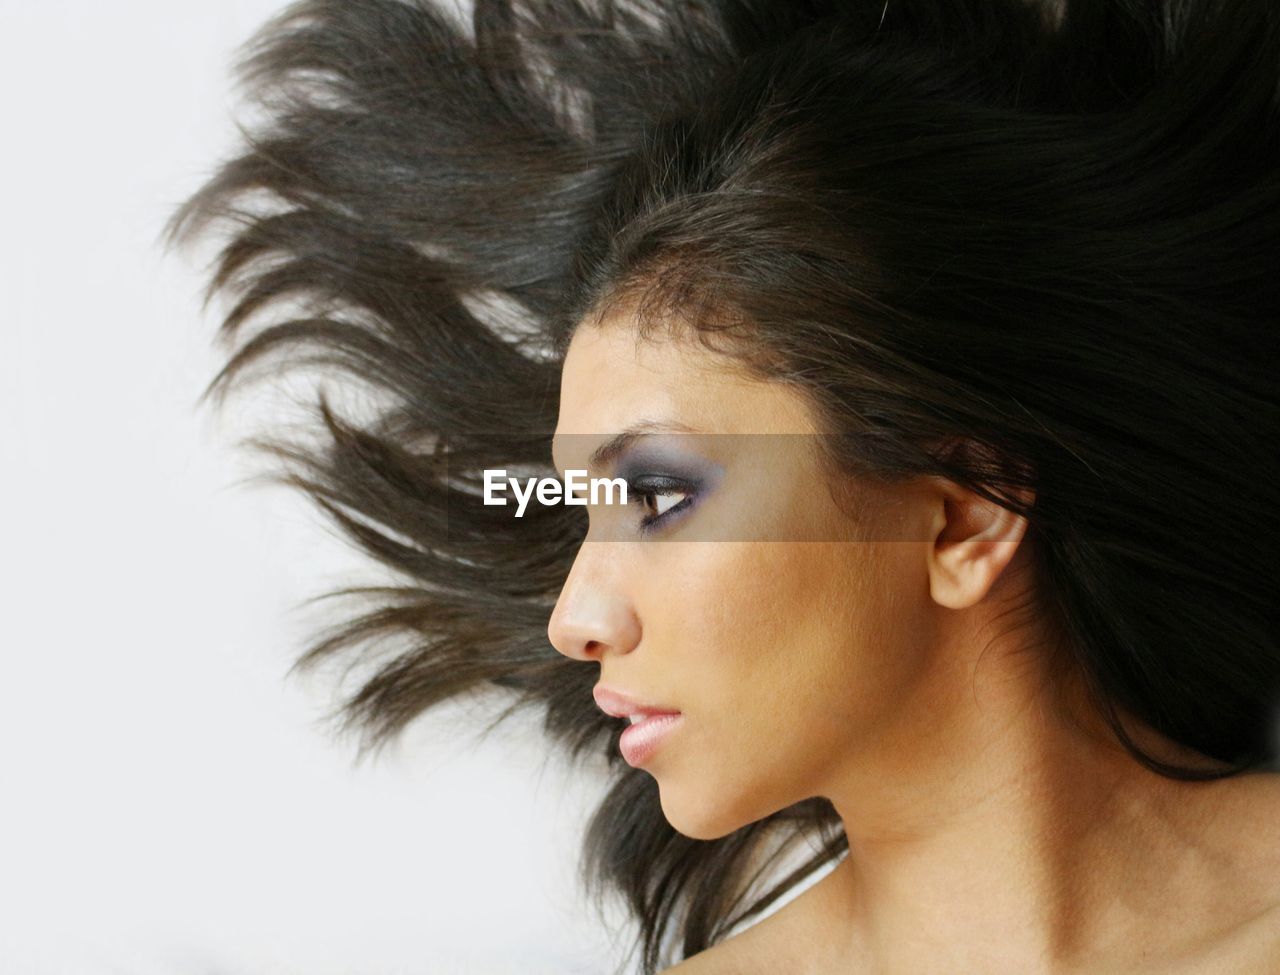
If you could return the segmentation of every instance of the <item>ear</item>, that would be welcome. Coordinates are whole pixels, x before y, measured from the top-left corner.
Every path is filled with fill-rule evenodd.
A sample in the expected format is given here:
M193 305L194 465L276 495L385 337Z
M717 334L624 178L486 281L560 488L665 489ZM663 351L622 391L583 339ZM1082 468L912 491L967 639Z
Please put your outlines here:
M1017 551L1026 531L1026 519L951 482L939 479L932 527L928 566L931 597L940 605L954 609L968 608L983 599Z

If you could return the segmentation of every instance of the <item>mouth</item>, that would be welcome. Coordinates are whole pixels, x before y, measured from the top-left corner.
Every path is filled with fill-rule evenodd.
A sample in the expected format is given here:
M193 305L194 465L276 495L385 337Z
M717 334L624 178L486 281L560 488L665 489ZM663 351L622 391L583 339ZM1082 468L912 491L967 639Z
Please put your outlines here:
M598 683L593 689L593 696L598 707L605 713L613 717L625 718L635 724L651 716L676 715L680 713L678 709L642 700Z
M610 716L625 719L628 723L619 740L619 750L627 763L637 768L644 765L673 730L681 724L683 715L676 709L641 700L598 683L593 689L593 696L600 709Z
M682 722L683 715L676 712L645 715L633 715L629 717L630 724L623 732L619 740L619 750L629 765L640 769L654 755L659 747Z

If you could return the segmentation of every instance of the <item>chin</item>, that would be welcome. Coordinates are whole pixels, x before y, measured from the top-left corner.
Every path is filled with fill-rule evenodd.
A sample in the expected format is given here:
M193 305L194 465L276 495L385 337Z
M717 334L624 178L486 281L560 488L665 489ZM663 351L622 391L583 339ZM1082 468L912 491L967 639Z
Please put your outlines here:
M687 838L699 840L714 840L722 838L763 817L742 815L741 811L730 808L723 801L707 794L677 795L675 789L660 786L660 800L664 816L673 829Z

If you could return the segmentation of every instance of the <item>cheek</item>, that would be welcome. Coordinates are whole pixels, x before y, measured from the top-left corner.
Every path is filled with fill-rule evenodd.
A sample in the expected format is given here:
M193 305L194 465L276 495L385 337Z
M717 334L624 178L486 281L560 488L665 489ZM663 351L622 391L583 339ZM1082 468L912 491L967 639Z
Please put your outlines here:
M675 828L695 838L714 838L814 795L821 795L841 764L858 758L905 707L917 658L926 641L911 618L916 608L912 553L867 543L715 543L664 546L680 574L654 573L646 595L645 642L663 683L687 713L687 723L680 743L655 770L667 816Z
M796 676L795 700L807 717L800 723L811 736L854 750L866 749L891 724L909 711L913 690L931 654L933 640L927 604L927 578L919 568L924 564L919 542L858 542L832 546L824 558L809 565L811 573L798 584L795 615L785 643L799 664L782 670Z
M758 718L761 735L756 745L762 750L785 752L787 764L810 771L856 741L862 728L890 701L889 689L894 662L902 660L894 620L893 582L869 546L858 544L795 543L774 554L765 584L753 592L744 592L738 605L746 653L740 663L746 672L736 689Z
M870 543L690 543L695 550L682 560L689 572L676 584L665 587L662 636L645 629L662 652L673 687L698 714L698 724L724 742L716 752L721 758L734 753L760 757L775 755L800 771L853 744L899 710L927 640L919 627L911 553Z

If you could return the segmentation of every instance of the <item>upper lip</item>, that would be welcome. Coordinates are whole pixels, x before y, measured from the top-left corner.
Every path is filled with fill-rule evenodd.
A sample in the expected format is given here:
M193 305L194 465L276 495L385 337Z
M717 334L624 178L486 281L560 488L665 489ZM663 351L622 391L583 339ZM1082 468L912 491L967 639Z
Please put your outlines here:
M593 696L600 709L610 716L623 718L636 715L679 714L678 710L644 703L598 683L593 689Z

